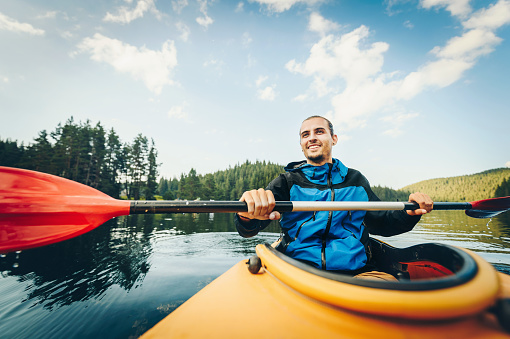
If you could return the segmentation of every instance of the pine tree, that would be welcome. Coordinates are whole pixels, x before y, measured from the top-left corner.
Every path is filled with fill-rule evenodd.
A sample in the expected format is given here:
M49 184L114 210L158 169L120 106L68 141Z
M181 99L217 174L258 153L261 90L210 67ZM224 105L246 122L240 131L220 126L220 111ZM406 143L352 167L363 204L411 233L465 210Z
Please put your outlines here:
M147 163L148 165L146 174L147 178L146 186L144 191L145 199L148 200L155 200L154 194L155 196L158 186L157 181L158 169L157 171L158 165L156 160L157 158L157 152L155 146L154 140L151 138L151 146L147 156Z
M11 141L8 139L5 141L0 140L0 166L16 167L22 162L25 151L23 146L18 146L17 141Z

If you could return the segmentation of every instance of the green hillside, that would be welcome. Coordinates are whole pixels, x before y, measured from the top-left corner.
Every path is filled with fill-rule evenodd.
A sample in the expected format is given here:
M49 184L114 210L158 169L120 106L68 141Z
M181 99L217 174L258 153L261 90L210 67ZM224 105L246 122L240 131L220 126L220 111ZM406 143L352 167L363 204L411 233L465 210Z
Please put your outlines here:
M472 201L510 195L509 191L510 185L510 168L499 168L475 174L454 177L433 179L423 181L404 187L400 190L413 192L417 191L428 194L435 201Z

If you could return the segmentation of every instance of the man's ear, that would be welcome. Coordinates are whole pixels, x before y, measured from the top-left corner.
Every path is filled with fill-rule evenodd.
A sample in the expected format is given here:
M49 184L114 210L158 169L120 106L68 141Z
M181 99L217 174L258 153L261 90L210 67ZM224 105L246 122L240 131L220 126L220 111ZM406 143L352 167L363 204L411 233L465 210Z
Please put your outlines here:
M334 134L332 138L333 140L333 145L336 145L338 141L338 137L335 133L335 136Z

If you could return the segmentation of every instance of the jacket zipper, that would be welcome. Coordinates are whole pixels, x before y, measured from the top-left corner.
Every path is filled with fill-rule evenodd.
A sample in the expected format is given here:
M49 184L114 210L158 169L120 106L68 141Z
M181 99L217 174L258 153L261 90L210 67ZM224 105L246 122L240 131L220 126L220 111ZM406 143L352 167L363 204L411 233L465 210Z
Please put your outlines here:
M355 239L358 239L354 233L350 230L346 228L344 223L342 223L342 227L347 231L350 232ZM352 221L352 211L348 211L349 221L353 222Z
M329 211L328 219L326 228L322 238L322 239L321 262L323 271L324 270L326 270L326 258L325 254L326 242L331 226L332 221L332 217L333 211ZM335 201L335 193L332 184L331 171L332 173L332 164L329 164L329 169L327 181L328 187L331 191L331 201Z
M295 237L288 242L285 241L283 247L283 251L286 251L287 247L288 249L289 244L296 240L297 240L299 234L302 227L311 220L313 219L315 222L316 212L317 211L314 211L312 217L311 217L303 222L299 227L296 233ZM281 234L282 239L286 240L285 235L288 233L285 233L282 229L282 236ZM289 238L291 237L287 235Z
M314 211L313 216L308 219L302 223L299 227L293 240L291 241L295 241L297 239L301 229L303 225L304 225L309 222L309 221L313 219L315 222L316 211Z

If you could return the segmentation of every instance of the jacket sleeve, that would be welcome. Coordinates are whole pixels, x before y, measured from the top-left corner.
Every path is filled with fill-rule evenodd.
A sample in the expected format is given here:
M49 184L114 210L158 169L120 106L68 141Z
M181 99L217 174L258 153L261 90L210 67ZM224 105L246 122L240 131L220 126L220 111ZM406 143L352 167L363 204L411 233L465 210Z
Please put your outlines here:
M258 220L254 219L249 221L245 221L241 220L236 212L234 215L234 222L237 230L240 235L245 238L253 237L268 226L271 220ZM272 191L276 201L287 201L290 199L290 195L286 178L284 174L281 174L269 184L266 188L266 190L270 190Z
M367 211L364 221L364 223L370 234L385 236L392 236L407 232L413 229L415 225L419 222L422 216L410 216L403 210L398 210L394 211ZM380 201L380 200L371 189L367 181L365 187L370 201Z

